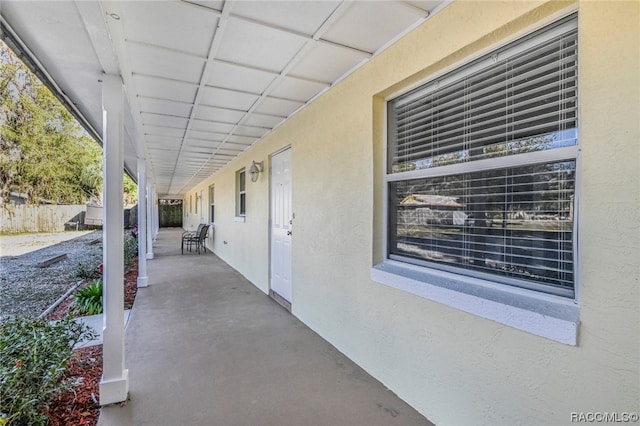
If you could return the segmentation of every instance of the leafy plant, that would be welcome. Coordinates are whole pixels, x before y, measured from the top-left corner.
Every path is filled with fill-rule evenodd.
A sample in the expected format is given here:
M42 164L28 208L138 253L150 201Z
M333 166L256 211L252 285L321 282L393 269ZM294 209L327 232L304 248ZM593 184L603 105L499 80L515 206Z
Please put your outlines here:
M55 322L49 322L44 319L36 319L24 317L17 317L12 319L5 319L0 325L0 400L0 424L7 424L12 426L33 425L47 425L47 419L44 412L56 395L73 388L73 382L61 380L73 354L73 347L78 343L95 338L95 332L88 327L69 318Z
M98 278L101 273L97 267L90 267L83 263L79 263L75 271L75 276L78 278L87 279L94 278Z
M77 290L73 296L73 301L71 307L76 314L83 315L94 315L101 314L103 310L103 283L101 279L93 281L93 283L86 287Z
M132 205L137 203L137 191L138 185L124 172L123 181L123 186L124 200L125 204Z
M125 267L130 267L133 263L134 259L138 256L138 242L137 238L129 234L125 234L124 239L124 263Z

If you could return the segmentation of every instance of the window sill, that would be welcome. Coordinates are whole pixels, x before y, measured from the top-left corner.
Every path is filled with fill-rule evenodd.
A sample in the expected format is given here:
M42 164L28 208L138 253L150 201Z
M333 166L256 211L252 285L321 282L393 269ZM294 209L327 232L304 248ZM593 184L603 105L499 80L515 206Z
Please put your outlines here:
M534 293L527 290L495 284L486 281L431 269L424 268L392 260L387 260L371 268L371 277L373 281L419 296L432 301L536 335L569 345L576 346L579 326L579 307L571 300L564 300L560 297Z
M235 216L234 218L234 222L238 222L245 223L245 221L246 223L245 216Z

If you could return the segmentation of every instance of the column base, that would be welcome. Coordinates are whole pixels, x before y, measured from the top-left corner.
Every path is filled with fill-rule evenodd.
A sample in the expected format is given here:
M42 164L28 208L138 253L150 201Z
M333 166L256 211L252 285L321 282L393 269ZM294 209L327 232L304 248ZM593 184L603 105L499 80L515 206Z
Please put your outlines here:
M148 277L138 277L137 280L137 287L140 288L148 287Z
M127 400L128 392L128 370L124 369L122 378L115 379L106 381L102 379L99 386L100 398L100 405L103 406L111 404L123 402Z
M155 257L154 256L153 252L149 252L146 254L146 258L149 260L151 260Z

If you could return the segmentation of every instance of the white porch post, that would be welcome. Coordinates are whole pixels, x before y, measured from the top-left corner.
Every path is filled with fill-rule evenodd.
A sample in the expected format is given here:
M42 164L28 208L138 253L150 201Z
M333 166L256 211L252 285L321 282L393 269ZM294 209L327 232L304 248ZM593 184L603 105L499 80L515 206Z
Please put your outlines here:
M158 197L154 184L153 189L153 200L154 202L152 207L153 217L153 238L154 242L156 241L159 231L159 210Z
M138 158L137 163L138 197L138 213L137 217L138 223L138 268L137 287L148 287L147 266L146 262L147 260L146 252L147 242L147 212L146 189L146 164L145 159Z
M146 258L150 260L154 258L153 247L153 220L152 207L154 203L153 199L152 184L148 182L147 187L147 207L146 211L148 228L146 233L147 243L147 247Z
M128 371L124 367L124 259L123 180L124 165L123 161L124 129L123 113L124 107L124 96L120 76L106 73L103 80L102 94L103 126L104 203L103 214L103 307L103 373L100 385L100 405L126 401L128 390Z

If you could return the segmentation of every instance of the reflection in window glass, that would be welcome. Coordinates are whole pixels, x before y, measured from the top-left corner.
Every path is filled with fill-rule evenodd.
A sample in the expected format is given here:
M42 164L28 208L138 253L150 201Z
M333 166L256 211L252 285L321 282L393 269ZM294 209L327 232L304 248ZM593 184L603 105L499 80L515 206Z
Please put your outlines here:
M394 207L390 212L390 254L445 265L528 281L543 282L560 288L573 289L573 215L575 183L575 161L559 162L477 172L433 178L395 182L390 184L390 196Z

